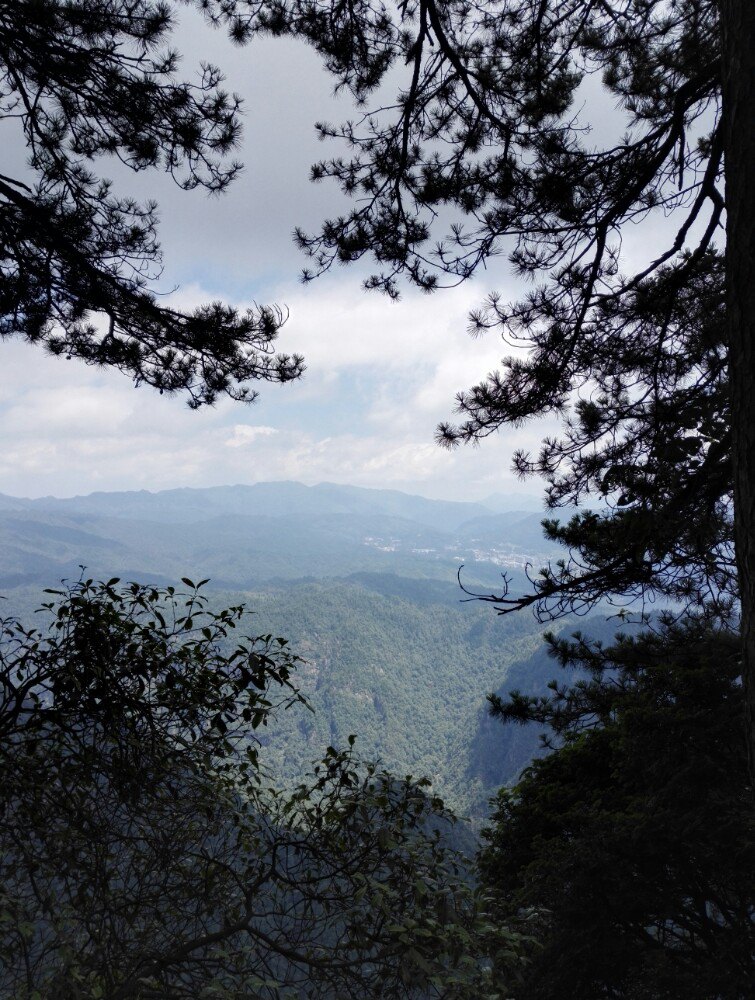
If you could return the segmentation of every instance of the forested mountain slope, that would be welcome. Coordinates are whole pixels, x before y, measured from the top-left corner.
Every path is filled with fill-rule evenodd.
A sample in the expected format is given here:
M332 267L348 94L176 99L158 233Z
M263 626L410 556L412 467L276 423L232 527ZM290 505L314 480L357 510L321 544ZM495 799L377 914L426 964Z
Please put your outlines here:
M362 755L380 758L393 772L431 776L438 790L455 808L478 817L485 813L487 798L502 784L513 780L537 749L537 733L488 722L485 694L510 687L541 691L557 669L542 653L541 627L528 613L498 618L488 605L463 600L455 575L462 561L466 582L493 587L504 569L513 575L516 586L527 586L517 564L549 555L539 529L540 514L526 511L492 512L481 505L438 502L391 492L286 483L160 493L99 494L68 500L3 500L0 504L0 584L6 597L5 609L29 614L40 600L41 586L54 586L62 576L77 577L85 564L88 575L177 584L181 577L211 578L212 600L217 606L244 602L254 613L250 630L284 636L304 659L298 679L315 712L294 709L260 734L267 747L265 758L284 780L293 782L329 744L341 746L355 733Z
M540 691L555 672L553 664L531 659L541 645L541 628L528 616L496 618L487 606L460 604L458 590L450 585L412 581L393 576L364 574L341 580L307 582L252 598L260 622L287 635L306 661L299 672L302 689L316 711L289 713L265 737L267 756L284 775L298 774L320 746L344 745L350 733L357 734L362 753L379 758L393 771L431 777L438 792L460 809L480 815L491 792L512 779L538 746L535 731L498 727L498 741L488 739L486 757L473 760L470 754L480 728L486 725L486 693L510 683Z

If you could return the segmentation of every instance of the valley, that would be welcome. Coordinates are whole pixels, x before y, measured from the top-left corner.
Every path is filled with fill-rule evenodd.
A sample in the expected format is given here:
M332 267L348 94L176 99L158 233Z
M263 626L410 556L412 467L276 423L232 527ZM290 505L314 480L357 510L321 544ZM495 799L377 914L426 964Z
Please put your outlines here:
M0 498L0 580L6 613L31 614L44 587L54 586L63 578L78 579L84 565L88 576L177 585L180 578L205 579L214 607L242 603L250 609L249 632L284 636L303 661L297 679L314 712L299 708L283 714L260 735L266 763L284 784L294 784L327 745L341 746L355 733L360 753L402 775L427 776L450 805L478 823L486 813L488 799L499 786L512 781L538 748L536 731L489 723L485 695L512 687L541 692L557 670L542 650L542 628L530 614L497 617L490 605L465 600L455 575L463 563L462 578L468 589L491 592L505 569L516 588L527 588L522 569L559 555L542 537L537 510L506 509L506 498L496 498L493 506L427 500L401 493L328 485L309 487L291 482L211 489L97 494L64 500Z

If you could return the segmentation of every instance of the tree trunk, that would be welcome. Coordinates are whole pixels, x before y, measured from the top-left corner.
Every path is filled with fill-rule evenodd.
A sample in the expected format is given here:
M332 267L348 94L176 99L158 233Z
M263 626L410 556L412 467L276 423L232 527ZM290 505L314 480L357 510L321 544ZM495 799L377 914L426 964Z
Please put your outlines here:
M721 0L723 113L725 134L725 196L727 212L727 318L732 417L735 541L740 593L743 652L743 681L746 706L746 735L751 786L755 789L755 0Z

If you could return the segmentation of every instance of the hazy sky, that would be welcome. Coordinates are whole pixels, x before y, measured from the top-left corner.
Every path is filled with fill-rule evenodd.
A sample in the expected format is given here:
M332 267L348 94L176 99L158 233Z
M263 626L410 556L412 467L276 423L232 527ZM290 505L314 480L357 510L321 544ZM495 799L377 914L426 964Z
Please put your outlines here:
M212 409L192 413L181 400L134 388L125 377L52 358L18 342L0 344L0 492L25 496L66 495L101 490L202 486L276 479L321 480L400 489L449 498L478 498L495 491L539 491L539 483L517 484L510 472L511 453L519 446L537 447L544 426L502 433L475 447L448 452L433 444L435 424L452 415L454 395L496 367L505 349L495 334L476 341L466 335L466 315L494 287L505 296L516 293L504 270L482 273L480 280L428 297L407 289L399 303L361 291L358 271L344 268L304 287L297 280L304 261L290 239L295 224L314 230L321 219L346 207L334 185L312 185L308 180L309 164L329 151L316 140L313 125L318 119L341 120L349 114L348 99L332 97L332 85L312 51L289 41L269 40L239 50L185 12L178 38L187 75L204 58L223 66L231 87L245 98L244 173L221 199L175 189L166 177L152 174L133 177L103 163L101 173L117 177L119 189L159 200L165 268L162 285L182 306L220 298L238 303L277 302L289 307L291 319L281 334L280 349L302 351L309 367L303 382L280 387L262 385L261 401L251 407L224 401ZM16 148L2 158L19 158L24 149L16 136Z

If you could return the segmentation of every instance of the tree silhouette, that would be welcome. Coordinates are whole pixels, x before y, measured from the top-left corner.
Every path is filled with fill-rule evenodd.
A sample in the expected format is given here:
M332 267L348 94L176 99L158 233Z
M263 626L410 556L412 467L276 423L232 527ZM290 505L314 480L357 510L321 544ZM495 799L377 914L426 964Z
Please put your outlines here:
M258 735L280 710L303 701L293 684L297 658L274 636L232 638L245 616L241 606L214 612L189 580L186 592L86 580L52 595L39 631L6 618L0 632L0 993L24 1000L50 995L67 1000L185 1000L196 997L392 997L460 997L481 981L483 950L498 944L519 955L518 935L500 927L486 930L461 860L444 846L442 835L453 819L423 782L394 778L377 766L360 762L353 748L330 749L300 785L286 792L271 779Z
M745 999L752 991L752 893L755 859L745 748L740 735L743 715L737 644L732 635L709 629L703 621L688 619L683 626L669 623L652 633L603 645L579 636L551 641L552 650L563 667L580 669L579 677L552 682L549 696L534 698L516 692L507 700L492 698L493 713L508 723L546 725L549 754L529 765L515 788L500 791L479 870L500 921L514 921L529 913L529 927L539 945L532 949L522 984L513 991L518 1000L551 997L586 1000L607 996L637 1000Z
M196 84L176 77L178 54L168 46L172 23L171 5L153 0L100 3L90 0L6 0L0 4L0 119L17 123L23 131L31 169L22 177L0 176L0 337L18 336L46 346L53 353L119 369L135 379L165 392L183 392L193 408L225 395L248 402L255 398L254 381L284 382L298 377L303 369L301 357L275 353L275 340L285 317L278 307L255 307L242 311L215 301L188 313L159 303L154 286L160 272L160 252L156 237L156 204L139 204L118 194L93 169L104 157L113 157L134 171L163 168L184 188L223 192L241 167L228 159L240 135L239 98L223 90L220 70L205 64ZM195 4L210 14L224 5L212 2Z
M359 116L340 126L321 124L321 135L346 142L350 153L314 165L313 179L333 178L355 205L313 234L299 233L299 243L312 260L307 279L339 263L371 258L377 266L365 285L397 296L401 276L425 290L466 279L504 255L515 273L536 282L524 299L509 303L497 293L472 315L472 332L495 330L518 352L457 400L461 420L439 427L441 443L476 441L497 430L551 412L563 418L563 434L545 441L540 456L516 455L515 468L544 475L551 504L580 503L589 491L605 500L605 511L550 530L574 547L575 561L549 569L521 601L498 594L503 611L537 600L545 613L583 608L608 595L651 597L657 593L707 603L714 615L729 616L735 593L741 601L748 740L755 773L755 539L753 369L755 186L751 110L755 96L755 10L748 0L485 0L481 3L407 0L392 8L366 0L349 5L286 0L253 8L252 29L303 36L323 55L328 68L361 105ZM611 116L615 134L596 144L589 128L591 109ZM693 578L688 585L681 579L688 564Z

